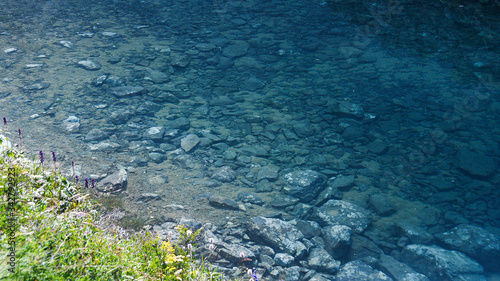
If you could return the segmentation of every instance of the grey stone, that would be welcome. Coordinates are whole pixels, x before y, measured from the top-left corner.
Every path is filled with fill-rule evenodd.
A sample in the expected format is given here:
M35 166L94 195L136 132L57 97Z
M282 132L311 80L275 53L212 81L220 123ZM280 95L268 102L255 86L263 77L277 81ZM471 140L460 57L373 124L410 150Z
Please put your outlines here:
M237 196L237 201L240 201L244 203L249 203L259 205L263 205L264 203L261 198L258 197L258 195L250 192L239 192Z
M320 206L324 204L326 202L331 199L335 199L340 200L343 198L343 193L341 192L336 188L330 187L332 186L328 186L322 190L316 198L314 205L316 206Z
M109 152L118 150L120 147L121 146L117 143L111 142L100 142L96 144L90 144L89 147L91 151L104 151Z
M305 138L310 136L314 134L315 132L314 128L312 127L310 123L306 122L297 122L293 124L293 131L301 138Z
M346 101L341 101L334 107L333 112L341 117L353 118L357 118L358 119L363 118L364 114L364 111L362 106L358 104L356 104Z
M233 200L220 196L211 196L210 198L209 196L209 201L210 205L211 205L218 208L229 209L236 210L240 210L240 209L237 203Z
M387 149L387 144L384 142L380 140L375 140L375 141L367 145L367 149L371 152L377 154L383 154Z
M317 271L326 273L331 274L335 274L339 270L341 263L333 258L325 249L318 247L313 247L310 251L307 261L310 268Z
M254 241L258 243L263 243L268 246L269 246L278 252L285 252L297 258L301 258L306 254L307 250L304 244L300 242L305 236L294 226L290 223L279 219L260 217L254 217L249 220L246 227L248 236Z
M431 281L428 277L415 271L409 266L401 262L390 256L386 255L381 255L379 265L382 270L392 276L395 280L400 281Z
M156 84L160 84L168 82L170 80L170 76L167 74L163 72L156 70L149 70L147 75L146 78L149 78L152 82Z
M339 176L330 180L332 184L328 184L334 188L337 188L342 191L346 191L351 188L354 184L355 177L352 175L347 176L339 175Z
M162 127L151 127L145 132L144 137L146 139L150 139L154 141L161 141L163 138L165 131L166 130Z
M326 176L312 170L306 170L302 171L295 171L287 174L283 176L285 184L284 191L286 194L294 196L298 198L303 202L308 202L314 199L321 191L326 181Z
M159 194L153 193L142 193L138 199L146 202L154 200L160 200L161 198Z
M67 131L71 133L75 133L79 131L80 124L79 120L80 121L76 116L69 116L68 118L63 121L63 126L65 129Z
M278 177L279 167L278 167L274 165L267 165L262 168L257 172L256 179L258 181L265 179L273 181L277 179Z
M111 113L110 120L113 124L118 125L124 124L129 120L131 116L131 112L127 110L117 110L119 111L114 111Z
M145 90L143 87L137 86L120 86L116 87L110 88L110 93L118 97L125 97L141 94L146 91Z
M31 84L23 87L22 89L26 91L34 91L46 89L51 85L50 83L42 82L36 82L38 83Z
M265 83L261 81L261 80L254 77L250 77L245 81L244 82L242 86L242 89L249 91L255 91L264 87L265 85Z
M316 209L311 216L311 219L317 221L321 226L338 225L345 225L351 227L355 233L362 233L371 223L370 213L363 208L355 204L340 200L335 200L331 199L322 206Z
M399 222L393 225L395 231L398 235L406 237L410 240L412 244L429 244L433 242L434 237L430 234L424 229L415 225L405 222Z
M498 272L500 268L500 236L489 232L482 228L475 226L462 224L446 232L440 234L436 234L435 237L444 244L446 248L462 252L481 263L487 270L494 272Z
M178 155L173 158L173 162L177 164L184 169L192 169L196 167L196 163L192 156L188 155Z
M236 173L231 167L227 166L223 166L223 167L218 168L213 174L211 178L221 182L225 182L226 183L234 181L236 178Z
M346 140L350 140L350 141L358 139L363 137L365 133L365 132L364 128L360 125L350 125L352 126L347 127L342 134L342 138Z
M352 242L351 240L352 230L350 227L342 225L335 225L333 226L327 226L321 229L322 237L325 243L325 248L334 258L338 259L345 256L350 248Z
M294 262L295 261L294 257L288 254L284 253L277 253L274 258L275 263L278 265L287 267L291 266Z
M150 159L157 163L160 163L166 160L167 157L166 157L165 153L156 152L152 152L148 154L148 155Z
M392 203L386 196L376 193L378 194L373 194L370 196L369 203L370 206L378 215L383 216L387 216L393 214L396 210L395 211L394 206Z
M367 264L359 260L355 260L347 263L342 266L336 275L335 281L351 281L355 280L372 281L389 281L394 280L388 276L384 273L380 271L374 269Z
M103 140L109 137L109 134L106 132L100 129L92 129L85 137L85 141L90 142L94 141L98 141Z
M184 117L180 117L169 121L168 126L169 129L185 129L189 127L190 123L188 118Z
M220 242L214 244L217 246L218 253L222 258L226 259L235 264L243 264L243 260L246 258L252 260L256 259L255 251L241 245L234 243L227 243L218 241ZM243 253L243 257L241 256Z
M275 196L274 198L270 203L271 206L278 208L283 208L297 204L299 201L299 199L295 197L287 195L277 195L279 196Z
M443 217L446 223L450 223L454 225L465 224L469 223L468 222L468 220L463 216L459 213L455 211L449 211L446 211Z
M384 254L383 250L378 247L373 241L361 235L353 234L351 237L352 241L351 244L351 248L348 254L345 258L349 260L354 260L361 259L366 260L375 259L379 259L380 255Z
M484 177L491 175L496 169L496 164L493 158L485 155L474 152L464 149L460 149L457 153L455 160L455 165L469 174L473 176L477 176Z
M125 190L127 186L128 177L125 169L120 169L120 170L108 176L99 182L97 186L97 189L102 192L116 192Z
M101 69L101 65L97 62L90 60L81 60L83 61L78 61L77 65L87 70L89 70L93 71Z
M483 272L483 268L479 263L460 252L450 250L446 250L437 246L431 246L416 244L406 245L401 254L402 261L409 265L418 272L426 275L432 280L437 280L448 281L459 280L460 276L470 274L480 274Z
M216 45L209 43L199 43L195 45L195 47L196 49L202 52L208 52L216 48Z
M269 155L268 149L261 145L244 145L240 150L244 153L249 155L263 157L268 157Z
M181 147L187 152L191 151L200 141L200 139L197 135L193 134L190 134L181 139Z
M258 182L255 187L256 187L256 192L272 192L273 190L273 185L267 180L262 180ZM298 199L297 200L298 202Z
M320 236L321 234L321 229L318 223L313 221L308 221L298 219L300 220L295 220L290 222L295 225L299 231L304 234L305 238L310 239L316 236Z
M222 52L223 55L230 58L240 57L246 54L248 50L249 46L249 44L244 41L237 41L232 44L224 48Z

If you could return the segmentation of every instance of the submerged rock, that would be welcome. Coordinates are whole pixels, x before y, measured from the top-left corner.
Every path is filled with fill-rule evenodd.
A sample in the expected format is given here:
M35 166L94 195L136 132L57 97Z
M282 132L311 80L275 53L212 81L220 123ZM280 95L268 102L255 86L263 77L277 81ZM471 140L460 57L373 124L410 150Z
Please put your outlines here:
M337 274L335 280L338 281L350 281L354 280L373 281L382 281L384 280L389 281L394 280L382 272L374 269L372 267L360 260L355 260L344 264Z
M499 272L500 268L500 236L489 232L482 228L470 225L460 225L448 231L434 236L447 246L444 247L462 252L475 259L481 263L488 270Z
M330 200L322 206L316 209L311 216L311 219L317 221L321 226L338 225L342 225L349 226L356 233L362 233L371 223L370 213L361 207L355 204L340 200Z
M193 134L190 134L188 135L182 139L181 140L181 147L187 152L191 151L200 141L200 139L197 135Z
M26 91L33 91L42 90L47 88L50 87L51 84L50 83L42 82L37 82L23 87L22 89Z
M314 199L319 193L322 189L326 181L326 176L312 170L306 170L304 171L297 171L289 173L284 176L285 186L284 191L286 194L294 196L298 198L303 202L308 202Z
M101 69L101 65L97 62L90 60L82 60L77 63L77 65L87 70L89 70L93 71Z
M143 93L146 90L142 87L138 86L117 86L119 87L114 87L110 89L110 92L114 95L118 97L126 97Z
M252 217L247 224L247 233L253 241L263 243L280 252L288 253L296 258L303 257L307 251L305 246L301 241L305 236L294 226L289 222L278 219L259 217Z
M460 149L456 156L455 163L457 167L463 170L469 174L473 176L477 176L484 177L491 175L496 169L496 164L493 158L488 156L471 151L464 149Z
M425 274L432 280L441 280L445 281L462 280L483 280L484 276L480 275L483 271L483 267L477 262L468 257L464 254L456 251L446 250L437 246L432 246L416 244L410 244L405 247L402 253L402 261L406 263L419 272ZM474 275L474 279L468 279L464 276L470 277Z
M125 169L120 169L120 170L108 176L99 182L97 189L102 192L116 192L125 190L127 185L128 177L127 173Z

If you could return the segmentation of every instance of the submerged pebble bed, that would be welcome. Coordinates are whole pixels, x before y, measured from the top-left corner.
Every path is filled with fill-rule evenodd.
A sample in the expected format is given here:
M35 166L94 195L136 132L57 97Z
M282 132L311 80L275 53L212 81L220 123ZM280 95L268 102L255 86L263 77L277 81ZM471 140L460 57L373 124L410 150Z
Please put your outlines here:
M122 208L164 236L179 218L196 228L206 223L205 244L216 244L222 266L230 267L241 262L241 252L266 280L306 280L349 280L349 267L376 277L379 269L395 280L405 280L392 268L411 265L418 280L446 280L470 274L481 280L499 268L500 178L497 172L499 132L498 76L499 72L497 3L369 3L323 1L185 1L103 1L96 3L57 1L3 1L0 6L1 115L8 119L4 132L22 130L23 144L34 154L53 151L69 172L73 160L80 178L95 178L102 197L119 198ZM477 234L476 245L457 245L463 232ZM420 261L452 257L458 262L450 267ZM497 245L487 252L483 243Z

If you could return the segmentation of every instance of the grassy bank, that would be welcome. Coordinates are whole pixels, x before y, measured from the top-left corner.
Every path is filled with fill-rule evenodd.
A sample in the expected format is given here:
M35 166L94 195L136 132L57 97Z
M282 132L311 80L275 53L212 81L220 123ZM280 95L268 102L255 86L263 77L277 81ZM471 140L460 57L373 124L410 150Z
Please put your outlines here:
M23 150L15 147L0 133L0 280L222 280L222 275L209 268L206 264L194 258L192 252L196 246L195 240L199 232L193 232L182 226L177 227L181 238L177 241L161 240L148 232L138 232L125 234L117 228L104 227L91 190L87 189L73 177L62 175L55 157L47 156L43 160L39 157L28 156Z

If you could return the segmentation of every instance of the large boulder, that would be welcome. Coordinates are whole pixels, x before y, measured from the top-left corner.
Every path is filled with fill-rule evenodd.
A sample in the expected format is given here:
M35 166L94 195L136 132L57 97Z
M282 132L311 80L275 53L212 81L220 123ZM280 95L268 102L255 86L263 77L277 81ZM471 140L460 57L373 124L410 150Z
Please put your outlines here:
M460 225L448 231L440 234L436 234L435 237L444 244L446 248L459 251L464 253L478 261L488 270L495 272L500 272L500 236L489 232L482 228L470 225Z
M355 204L340 200L330 200L322 206L314 210L311 216L311 220L317 221L321 226L338 225L343 225L348 226L352 229L354 233L362 233L371 223L370 213L361 207Z
M247 224L247 233L252 240L258 243L262 243L272 248L278 252L285 252L297 258L303 257L308 252L305 246L301 241L305 236L293 225L289 222L278 219L261 217L252 217Z
M403 261L417 271L427 276L432 280L441 281L464 280L485 280L481 273L483 272L483 268L479 263L460 252L444 249L437 246L431 246L416 244L411 244L404 247L401 257ZM465 279L472 277L476 279Z

